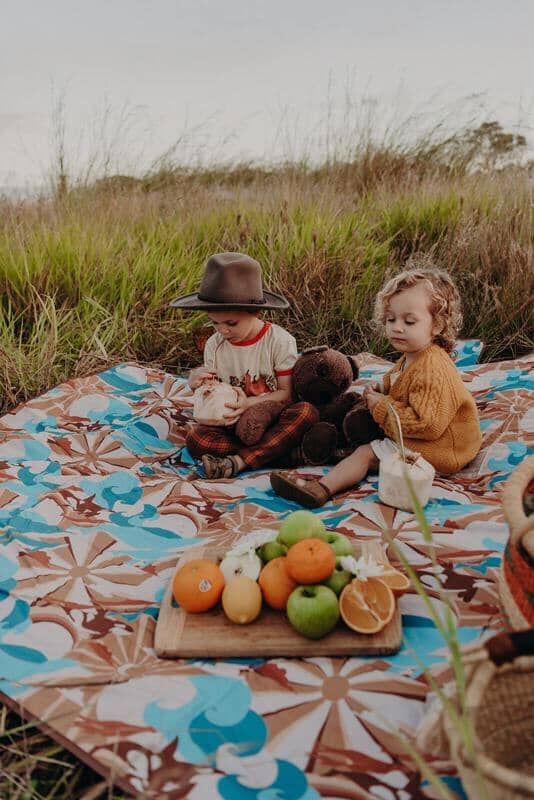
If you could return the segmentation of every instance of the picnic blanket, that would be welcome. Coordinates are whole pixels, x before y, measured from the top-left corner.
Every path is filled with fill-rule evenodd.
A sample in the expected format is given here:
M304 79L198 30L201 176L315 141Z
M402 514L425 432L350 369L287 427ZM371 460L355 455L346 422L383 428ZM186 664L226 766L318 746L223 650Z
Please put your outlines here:
M166 660L157 659L152 646L159 605L181 550L207 537L223 547L258 529L277 531L282 517L297 507L272 494L267 471L249 472L233 480L207 481L184 449L175 467L165 459L180 452L191 413L191 394L184 380L154 369L124 363L92 377L71 380L3 416L0 427L0 699L40 725L98 771L113 778L124 790L143 797L242 800L309 800L320 797L405 799L433 796L395 732L412 736L424 713L429 687L423 671L429 668L440 683L450 677L443 643L421 599L413 591L402 597L403 647L393 657L288 659ZM495 578L508 533L500 505L502 482L534 447L533 356L500 363L474 364L479 346L470 344L458 363L480 409L484 440L478 459L452 479L436 479L426 513L431 523L440 566L436 574L414 516L379 504L375 475L316 511L327 525L357 539L379 538L386 524L439 607L438 582L451 594L460 642L468 643L502 626ZM390 363L367 354L360 354L360 384L382 374ZM464 796L452 766L437 764L454 795Z

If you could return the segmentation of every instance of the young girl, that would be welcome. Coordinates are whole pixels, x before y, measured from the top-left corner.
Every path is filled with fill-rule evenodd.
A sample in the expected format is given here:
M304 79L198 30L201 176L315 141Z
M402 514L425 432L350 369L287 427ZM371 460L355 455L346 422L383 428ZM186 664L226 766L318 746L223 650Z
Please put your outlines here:
M478 414L473 397L465 387L459 373L450 356L461 324L460 297L449 274L436 268L406 270L388 281L378 295L375 304L375 322L382 327L394 348L403 355L398 362L384 377L383 391L376 385L366 388L363 395L369 410L388 438L359 447L320 479L305 479L289 472L272 472L271 485L278 495L311 508L321 506L333 495L361 481L369 471L376 471L380 459L394 447L395 427L387 412L387 402L393 406L398 414L406 447L421 454L443 475L454 474L475 457L481 445L481 435Z
M170 305L185 310L202 310L207 312L216 331L205 344L203 365L192 370L189 376L189 386L194 390L205 381L215 377L235 387L239 396L235 403L227 405L226 428L194 424L186 434L186 446L193 457L201 459L208 479L231 478L246 469L255 469L278 462L297 445L306 431L318 421L318 411L307 402L291 403L291 377L297 356L296 340L284 328L260 318L262 310L287 308L289 304L285 298L263 288L260 263L245 254L229 252L212 255L207 261L199 290L174 300ZM277 402L284 407L277 421L269 427L256 445L245 447L235 434L235 425L245 410L268 400Z

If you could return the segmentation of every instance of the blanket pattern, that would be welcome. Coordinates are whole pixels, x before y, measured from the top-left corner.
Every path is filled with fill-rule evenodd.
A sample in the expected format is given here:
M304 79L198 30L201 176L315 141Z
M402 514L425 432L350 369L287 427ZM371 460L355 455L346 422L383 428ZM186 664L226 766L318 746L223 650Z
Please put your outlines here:
M277 531L282 517L297 507L273 495L266 470L244 474L233 480L207 481L182 447L191 412L191 394L184 380L154 369L124 363L93 377L71 380L0 419L0 699L38 723L96 769L114 779L124 790L142 797L242 800L312 800L319 797L406 799L434 796L398 738L398 730L410 738L423 716L430 691L425 669L443 684L450 676L443 642L418 594L410 592L401 599L403 646L393 657L285 659L163 660L155 657L153 642L158 607L181 550L204 538L225 546L258 529ZM386 525L440 609L439 583L451 597L461 643L472 642L503 626L495 580L508 532L499 503L503 480L534 447L533 357L504 362L462 366L464 381L476 397L485 441L477 459L452 479L437 478L427 510L440 566L436 573L414 515L383 506L378 500L376 475L316 511L326 524L358 540L378 538ZM360 354L360 384L385 372L390 363L367 354ZM455 797L464 797L453 766L440 761L436 766Z

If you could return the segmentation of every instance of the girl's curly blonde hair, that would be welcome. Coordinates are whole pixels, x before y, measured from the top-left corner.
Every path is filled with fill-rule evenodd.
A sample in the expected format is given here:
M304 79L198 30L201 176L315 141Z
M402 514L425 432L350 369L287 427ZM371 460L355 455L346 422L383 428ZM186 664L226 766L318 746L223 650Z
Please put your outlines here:
M374 312L374 322L379 327L384 328L390 299L399 292L419 284L423 284L428 292L430 304L429 309L435 321L443 325L442 331L434 337L434 342L440 346L449 354L453 351L462 322L461 305L459 293L454 282L448 273L436 267L411 268L403 271L389 280L380 291L376 298Z

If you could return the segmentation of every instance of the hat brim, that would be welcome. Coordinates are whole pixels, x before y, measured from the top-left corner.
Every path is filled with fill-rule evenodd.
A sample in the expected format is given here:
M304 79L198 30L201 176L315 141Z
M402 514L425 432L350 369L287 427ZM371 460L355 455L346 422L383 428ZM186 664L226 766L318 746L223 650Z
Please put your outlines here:
M265 302L261 304L255 303L239 303L206 301L199 299L198 294L194 293L177 298L170 302L169 306L186 310L206 310L220 308L231 308L236 310L257 311L280 309L287 309L289 304L285 297L269 291L264 290L263 294Z

